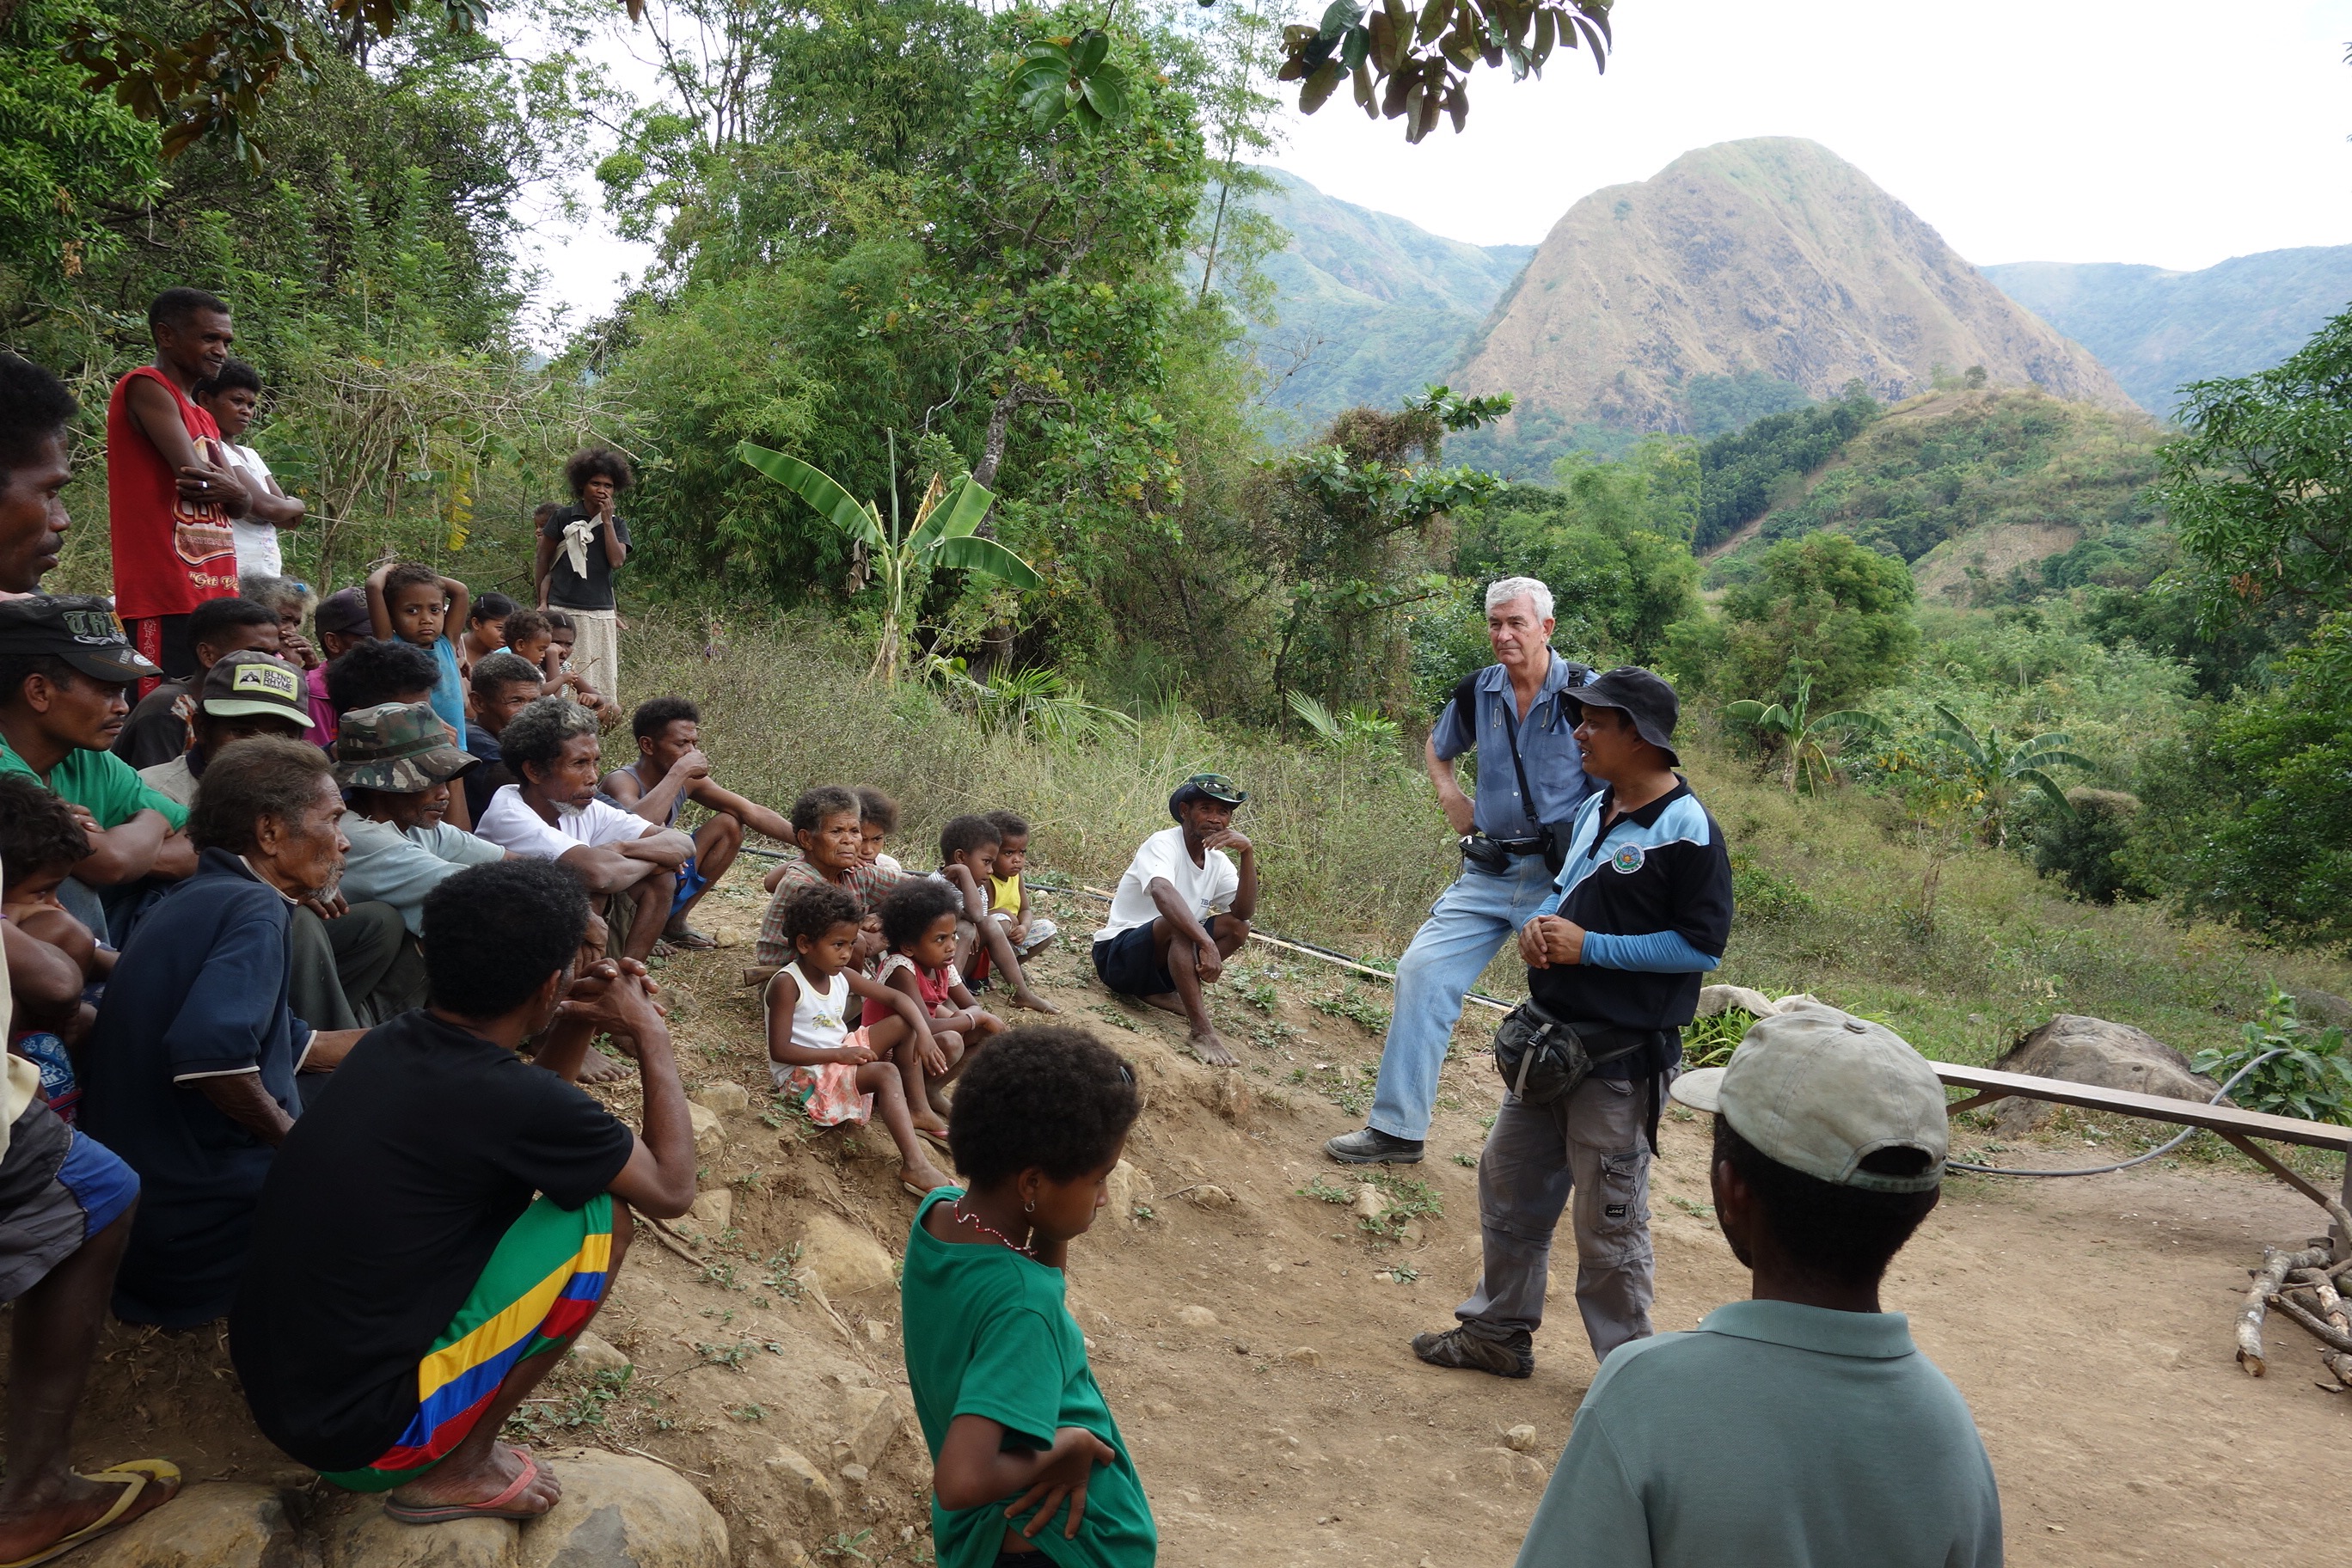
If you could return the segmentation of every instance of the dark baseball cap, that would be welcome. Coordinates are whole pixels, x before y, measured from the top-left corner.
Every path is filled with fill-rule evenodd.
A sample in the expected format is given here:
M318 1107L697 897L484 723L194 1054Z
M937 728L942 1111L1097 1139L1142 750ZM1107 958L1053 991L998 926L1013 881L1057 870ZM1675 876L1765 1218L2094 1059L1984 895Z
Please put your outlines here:
M309 711L307 689L301 670L272 655L257 651L242 651L225 656L211 668L200 689L200 708L213 717L278 717L295 721L305 731L317 727Z
M357 586L336 591L320 600L313 613L314 626L320 633L366 637L373 636L373 622L364 591Z
M1561 694L1576 721L1580 722L1585 707L1612 708L1626 712L1641 738L1663 751L1670 765L1679 765L1679 758L1671 740L1678 716L1678 698L1670 683L1641 666L1616 668Z
M109 601L97 596L34 595L0 602L0 653L20 657L47 655L61 658L79 673L101 681L124 684L163 673L131 645Z

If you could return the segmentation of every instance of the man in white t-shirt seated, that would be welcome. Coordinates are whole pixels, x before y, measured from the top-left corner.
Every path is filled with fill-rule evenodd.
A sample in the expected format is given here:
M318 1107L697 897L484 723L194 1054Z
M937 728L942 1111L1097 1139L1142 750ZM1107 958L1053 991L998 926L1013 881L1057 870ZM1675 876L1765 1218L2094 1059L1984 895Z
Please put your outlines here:
M1246 941L1258 894L1253 843L1230 826L1246 794L1224 774L1201 773L1188 779L1170 796L1169 808L1179 825L1147 837L1119 882L1106 921L1096 934L1092 952L1097 974L1110 990L1185 1016L1191 1026L1190 1047L1205 1063L1232 1066L1235 1059L1212 1026L1201 989L1221 978L1223 962ZM1240 856L1238 869L1228 852Z
M238 574L277 576L284 573L278 530L299 526L307 512L303 500L283 494L266 462L252 447L236 443L256 416L262 387L257 370L246 362L228 358L215 374L197 384L193 400L212 415L220 430L226 456L240 474L251 499L247 514L230 521Z
M589 710L560 695L536 699L512 719L499 738L504 760L518 781L497 791L474 830L477 835L519 856L556 860L575 871L594 900L601 900L619 956L642 961L651 954L667 919L679 869L695 850L693 838L596 798L600 752L596 719Z

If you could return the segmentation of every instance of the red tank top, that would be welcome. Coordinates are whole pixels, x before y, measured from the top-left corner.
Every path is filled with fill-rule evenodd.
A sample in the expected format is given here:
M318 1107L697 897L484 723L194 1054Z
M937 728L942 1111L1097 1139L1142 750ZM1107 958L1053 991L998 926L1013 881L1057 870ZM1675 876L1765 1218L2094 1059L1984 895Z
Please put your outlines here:
M188 435L209 461L224 463L218 427L210 414L189 400L153 366L140 366L119 381L110 397L106 426L110 526L117 613L126 619L183 615L207 599L234 595L237 590L234 541L227 519L216 503L186 501L178 493L175 473L129 413L127 390L138 378L150 378L172 394Z

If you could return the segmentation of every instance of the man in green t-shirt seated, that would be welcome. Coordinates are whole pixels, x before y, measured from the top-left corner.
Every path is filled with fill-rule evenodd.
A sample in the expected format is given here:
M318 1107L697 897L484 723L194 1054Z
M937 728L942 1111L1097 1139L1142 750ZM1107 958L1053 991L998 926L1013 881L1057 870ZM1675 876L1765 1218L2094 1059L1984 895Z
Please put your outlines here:
M1912 1341L1905 1315L1882 1310L1878 1290L1887 1265L1937 1205L1948 1147L1945 1093L1933 1068L1891 1030L1815 1003L1757 1022L1726 1068L1691 1070L1671 1084L1672 1098L1715 1115L1712 1186L1717 1222L1737 1259L1752 1271L1751 1300L1718 1307L1692 1331L1632 1340L1609 1353L1590 1388L1517 1559L1517 1568L1805 1568L1823 1563L1887 1568L2000 1568L2003 1535L1994 1475L1964 1398Z
M194 873L197 855L184 832L187 809L146 784L127 763L109 752L129 712L129 689L138 679L161 673L130 644L107 601L92 596L37 595L0 603L0 771L30 773L74 809L90 840L91 852L60 892L60 900L94 932L121 943L121 932L109 931L108 908L119 913L137 885L150 879L175 882Z

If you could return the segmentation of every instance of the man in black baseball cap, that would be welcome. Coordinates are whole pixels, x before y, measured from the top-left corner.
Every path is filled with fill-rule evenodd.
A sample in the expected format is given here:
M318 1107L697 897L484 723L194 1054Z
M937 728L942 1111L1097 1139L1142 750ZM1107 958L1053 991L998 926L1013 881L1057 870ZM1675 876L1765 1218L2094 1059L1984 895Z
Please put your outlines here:
M107 914L90 889L122 889L151 877L175 881L193 873L196 855L183 832L187 809L145 784L129 764L108 751L128 715L130 686L161 672L132 647L106 600L98 597L37 595L0 602L0 770L30 774L79 812L93 847L59 895L72 913L100 935L109 935Z
M1730 867L1721 830L1674 770L1679 759L1671 742L1678 705L1673 688L1648 669L1623 666L1571 692L1584 770L1606 786L1580 807L1553 895L1518 933L1531 995L1504 1026L1505 1035L1554 1040L1571 1030L1592 1065L1581 1080L1507 1094L1478 1165L1484 1263L1478 1289L1455 1310L1460 1327L1415 1338L1413 1352L1430 1363L1524 1378L1533 1372L1532 1334L1542 1320L1552 1237L1564 1209L1572 1206L1578 1274L1575 1297L1596 1359L1652 1332L1653 1258L1648 1228L1647 1176L1666 1079L1680 1058L1680 1028L1694 1017L1701 974L1718 966L1733 919Z

